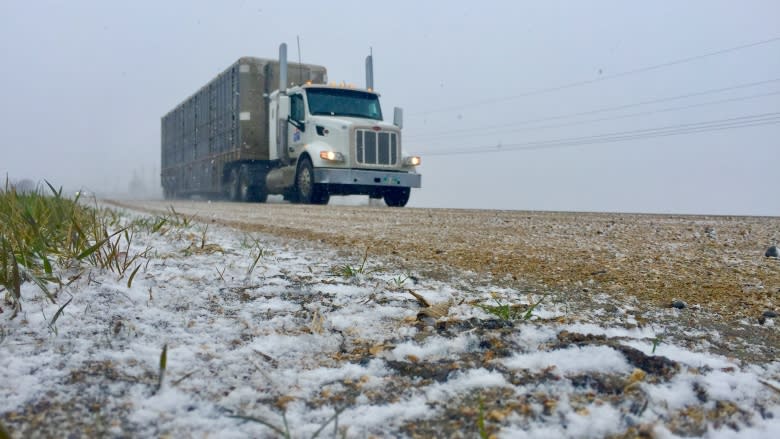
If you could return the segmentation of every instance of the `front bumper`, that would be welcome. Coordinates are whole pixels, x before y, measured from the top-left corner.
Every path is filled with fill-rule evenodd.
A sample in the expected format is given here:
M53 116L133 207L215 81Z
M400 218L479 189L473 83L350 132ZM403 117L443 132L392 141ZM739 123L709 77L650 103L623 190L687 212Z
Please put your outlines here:
M314 177L315 183L338 185L374 186L385 187L400 187L421 188L421 175L415 173L369 170L343 169L335 168L314 168Z

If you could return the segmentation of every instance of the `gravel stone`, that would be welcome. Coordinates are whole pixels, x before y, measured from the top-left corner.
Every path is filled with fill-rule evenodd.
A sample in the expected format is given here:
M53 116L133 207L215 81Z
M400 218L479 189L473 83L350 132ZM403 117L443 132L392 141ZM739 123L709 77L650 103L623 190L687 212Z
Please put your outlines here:
M672 303L672 307L676 308L677 309L682 309L686 308L687 304L683 301L679 300L674 300Z

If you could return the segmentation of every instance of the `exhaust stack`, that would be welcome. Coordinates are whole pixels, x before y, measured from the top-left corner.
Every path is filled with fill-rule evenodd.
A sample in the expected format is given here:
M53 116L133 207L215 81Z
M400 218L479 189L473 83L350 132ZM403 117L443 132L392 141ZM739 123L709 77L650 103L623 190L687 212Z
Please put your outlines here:
M288 66L287 63L287 47L286 43L282 43L279 48L279 93L285 94L287 87Z
M365 63L366 77L366 89L373 91L374 87L373 70L373 57L371 53L370 55L366 57Z

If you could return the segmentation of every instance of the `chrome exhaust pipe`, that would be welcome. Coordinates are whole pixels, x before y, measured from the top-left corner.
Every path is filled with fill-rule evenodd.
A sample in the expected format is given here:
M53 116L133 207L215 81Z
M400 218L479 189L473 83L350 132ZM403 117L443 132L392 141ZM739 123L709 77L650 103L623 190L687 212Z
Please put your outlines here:
M288 69L287 60L287 47L286 43L282 43L279 48L279 92L282 94L286 94L287 84Z

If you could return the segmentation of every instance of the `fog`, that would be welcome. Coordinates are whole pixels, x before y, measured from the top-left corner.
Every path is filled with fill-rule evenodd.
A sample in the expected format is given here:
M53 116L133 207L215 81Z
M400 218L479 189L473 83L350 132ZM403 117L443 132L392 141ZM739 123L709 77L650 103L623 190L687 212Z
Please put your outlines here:
M13 180L47 180L67 188L119 194L134 190L159 197L160 118L241 56L276 57L280 42L288 42L290 60L298 60L296 37L300 37L302 62L326 65L330 80L364 84L364 57L373 49L376 88L382 95L385 117L397 106L404 107L404 150L422 155L423 188L413 190L409 206L502 209L768 215L780 215L780 79L780 3L774 1L538 2L369 2L133 1L24 2L0 1L0 173Z

